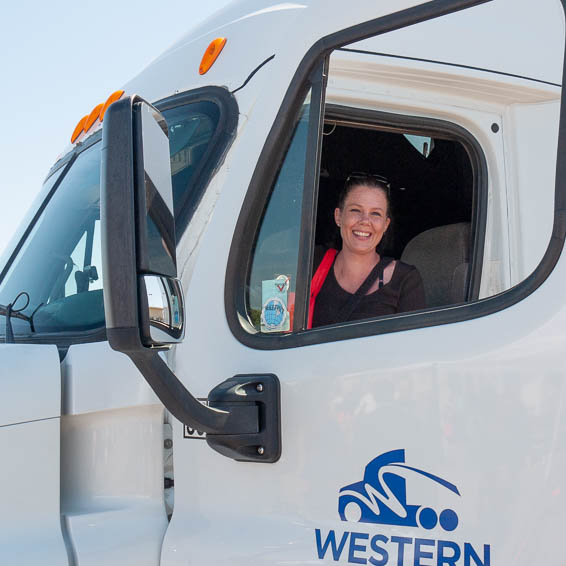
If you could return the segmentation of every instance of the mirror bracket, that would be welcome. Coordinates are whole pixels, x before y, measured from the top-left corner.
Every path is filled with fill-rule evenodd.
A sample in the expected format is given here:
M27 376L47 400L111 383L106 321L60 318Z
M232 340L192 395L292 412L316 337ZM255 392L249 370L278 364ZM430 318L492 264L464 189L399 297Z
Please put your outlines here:
M210 447L224 455L239 461L272 463L277 461L281 456L280 403L280 384L278 378L273 374L252 374L248 375L237 375L221 383L210 392L208 398L209 406L219 409L229 409L231 413L237 406L244 404L255 406L258 411L258 429L256 433L240 434L207 434L206 440Z
M127 352L132 360L169 412L184 424L201 432L206 432L206 439L209 446L216 451L225 456L239 461L273 463L279 459L281 454L281 429L280 384L277 376L270 374L237 375L224 381L209 392L208 399L208 406L202 403L186 390L156 350L140 351Z

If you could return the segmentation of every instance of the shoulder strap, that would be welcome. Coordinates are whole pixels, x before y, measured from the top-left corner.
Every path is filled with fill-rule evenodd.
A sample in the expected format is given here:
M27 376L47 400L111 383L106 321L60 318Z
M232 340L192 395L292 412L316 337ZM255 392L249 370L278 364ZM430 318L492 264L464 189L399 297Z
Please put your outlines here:
M330 248L326 252L312 279L310 292L309 313L307 329L312 328L312 321L316 299L332 266L338 252L336 249Z
M317 296L325 280L337 254L337 250L332 248L327 250L312 279L310 293L311 298Z
M355 293L350 298L337 315L337 321L346 322L358 306L362 299L377 279L379 278L378 290L383 286L383 273L385 269L393 260L389 257L382 257Z

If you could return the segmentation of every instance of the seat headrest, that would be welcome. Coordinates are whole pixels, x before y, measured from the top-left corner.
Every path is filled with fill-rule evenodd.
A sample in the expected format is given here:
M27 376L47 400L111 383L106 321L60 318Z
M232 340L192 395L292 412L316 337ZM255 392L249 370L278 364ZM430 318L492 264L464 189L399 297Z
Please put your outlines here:
M419 271L423 280L428 307L439 306L463 301L465 297L465 291L467 280L467 268L464 268L465 274L461 273L462 267L457 278L453 277L456 269L463 264L469 264L469 251L470 223L462 222L433 228L425 231L414 237L406 246L401 257L401 261L415 266ZM458 289L452 288L456 280Z

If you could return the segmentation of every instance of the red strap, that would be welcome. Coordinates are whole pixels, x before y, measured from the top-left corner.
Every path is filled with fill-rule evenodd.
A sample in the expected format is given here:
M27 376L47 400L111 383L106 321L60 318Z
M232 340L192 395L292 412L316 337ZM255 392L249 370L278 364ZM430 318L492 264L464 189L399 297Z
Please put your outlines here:
M316 299L323 285L325 280L337 254L337 250L330 248L326 252L312 279L311 283L308 322L307 328L311 330L314 310Z

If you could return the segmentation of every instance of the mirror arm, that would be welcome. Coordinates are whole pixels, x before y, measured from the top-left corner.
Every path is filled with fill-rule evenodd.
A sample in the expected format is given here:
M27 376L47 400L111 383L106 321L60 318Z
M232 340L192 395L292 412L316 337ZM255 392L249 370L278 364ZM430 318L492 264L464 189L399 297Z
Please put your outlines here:
M183 385L160 356L157 350L129 352L129 356L157 396L171 414L184 424L199 431L209 434L221 434L228 435L257 433L259 424L258 406L254 403L240 403L232 405L227 411L206 406L193 396Z

